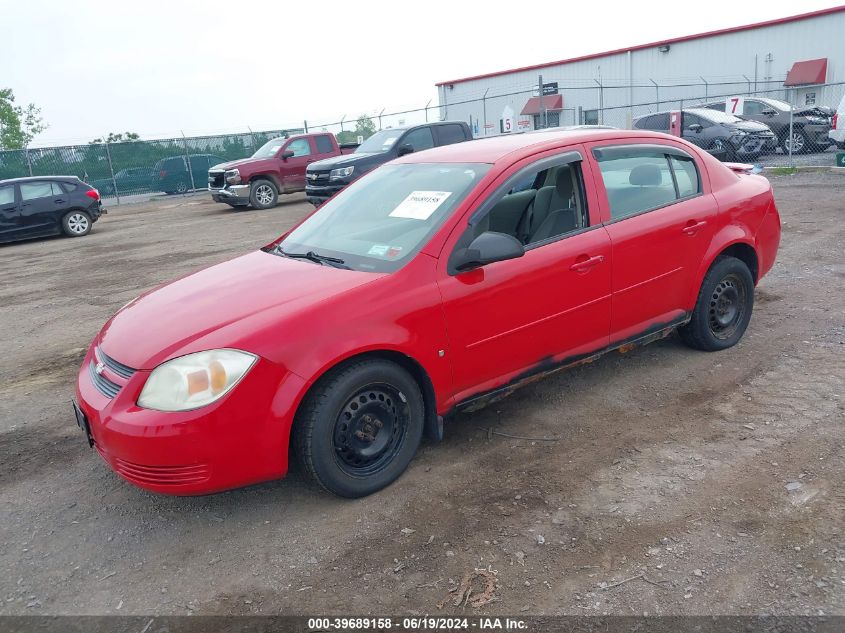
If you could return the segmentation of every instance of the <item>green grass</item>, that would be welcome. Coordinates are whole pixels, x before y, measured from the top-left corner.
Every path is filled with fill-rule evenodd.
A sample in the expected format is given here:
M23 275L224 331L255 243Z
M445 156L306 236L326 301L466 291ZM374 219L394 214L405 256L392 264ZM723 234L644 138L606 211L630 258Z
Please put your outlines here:
M798 172L798 169L795 167L776 167L771 170L774 175L792 175Z

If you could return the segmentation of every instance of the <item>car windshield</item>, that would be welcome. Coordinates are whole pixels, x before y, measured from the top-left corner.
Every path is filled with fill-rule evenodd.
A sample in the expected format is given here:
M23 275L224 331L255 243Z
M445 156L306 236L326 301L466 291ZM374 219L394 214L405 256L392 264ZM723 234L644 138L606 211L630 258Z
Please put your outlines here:
M266 143L252 155L252 158L270 158L274 156L282 146L286 139L282 138L275 138Z
M760 98L759 101L771 106L776 109L784 111L789 111L794 108L790 104L783 101L778 100L769 98Z
M277 255L311 253L340 259L345 266L359 271L390 272L397 270L415 255L458 205L490 169L490 165L475 163L419 163L415 164L388 164L363 177L323 205L279 244Z
M697 109L689 111L700 116L712 122L719 123L731 123L742 122L742 119L734 115L716 110L708 109Z
M355 151L358 153L380 153L388 151L395 143L405 130L403 129L388 129L376 133L363 142Z

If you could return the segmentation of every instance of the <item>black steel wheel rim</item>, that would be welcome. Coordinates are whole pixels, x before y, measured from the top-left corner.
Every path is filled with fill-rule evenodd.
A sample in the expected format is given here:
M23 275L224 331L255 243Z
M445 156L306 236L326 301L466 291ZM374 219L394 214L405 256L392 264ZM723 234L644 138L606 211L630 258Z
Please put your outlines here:
M733 336L743 319L747 308L747 299L748 293L745 282L738 276L734 274L729 274L720 281L715 287L710 298L708 314L708 322L710 330L715 337L724 340Z
M336 419L333 432L333 445L338 465L348 474L359 477L378 473L391 463L402 447L409 425L410 409L403 393L392 385L385 383L374 383L357 390L345 403Z

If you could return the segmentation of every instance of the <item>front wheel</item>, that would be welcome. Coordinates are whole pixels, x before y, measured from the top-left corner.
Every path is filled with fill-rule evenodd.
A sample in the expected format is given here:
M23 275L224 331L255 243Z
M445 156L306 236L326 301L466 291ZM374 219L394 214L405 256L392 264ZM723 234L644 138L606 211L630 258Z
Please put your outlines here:
M790 137L788 130L781 142L782 149L785 154L790 154L790 147L793 155L807 152L809 148L809 141L803 131L803 130L793 128L792 134Z
M73 237L78 237L86 235L90 232L92 223L90 218L85 212L79 211L74 211L65 215L62 220L62 229L66 236Z
M720 155L719 159L724 162L731 162L735 160L735 151L730 142L718 138L714 140L712 148L714 153Z
M742 337L751 318L754 296L754 280L746 264L737 258L727 256L719 259L713 264L705 277L690 321L679 329L682 340L689 346L704 351L716 351L726 349L736 344Z
M295 450L306 472L324 488L340 496L354 498L366 496L387 486L402 474L417 451L423 433L424 409L422 395L417 383L407 371L392 362L379 359L369 359L351 363L333 370L323 377L307 396L296 416L293 437Z
M265 209L270 208L276 205L278 197L278 192L275 186L270 180L264 179L258 179L253 182L250 189L250 204L257 209Z

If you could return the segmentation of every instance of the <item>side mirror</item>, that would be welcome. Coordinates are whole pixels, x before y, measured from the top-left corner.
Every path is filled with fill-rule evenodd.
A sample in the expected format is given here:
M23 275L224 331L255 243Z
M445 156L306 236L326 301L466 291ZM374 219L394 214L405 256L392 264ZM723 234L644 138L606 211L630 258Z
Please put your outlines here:
M280 158L283 160L294 157L295 153L291 150L285 150L280 154Z
M762 111L762 114L771 117L776 115L777 111L773 109L769 108L771 109L766 109Z
M702 125L697 123L692 123L688 128L689 130L694 132L699 133L702 131L703 127Z
M399 157L415 152L412 146L408 144L404 144L399 147L398 152Z
M525 252L524 247L520 241L508 234L488 231L483 233L475 238L468 247L456 253L452 262L452 267L459 272L465 272L494 262L507 260L522 257Z

